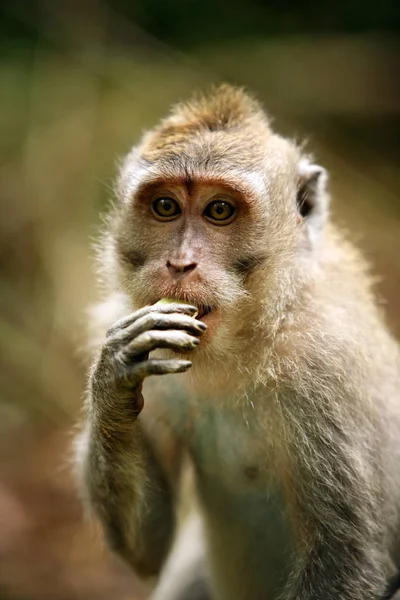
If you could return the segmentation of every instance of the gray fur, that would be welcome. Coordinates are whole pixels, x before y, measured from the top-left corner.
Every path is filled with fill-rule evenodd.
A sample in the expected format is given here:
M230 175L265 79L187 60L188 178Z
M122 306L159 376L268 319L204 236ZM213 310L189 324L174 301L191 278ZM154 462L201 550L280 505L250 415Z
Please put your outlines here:
M123 164L118 186L119 202L111 213L99 260L107 297L93 313L91 346L98 348L89 377L86 423L76 449L88 502L99 519L111 545L142 575L159 574L158 600L194 600L200 592L222 600L378 600L400 561L400 348L388 332L376 303L368 267L358 252L329 221L325 171L304 157L297 146L273 133L260 106L241 91L224 85L207 100L202 98L177 109L134 149ZM213 229L199 209L222 190L238 210L229 228ZM164 189L180 201L181 213L176 222L158 223L147 209L161 180ZM183 304L153 305L165 295L213 308L207 332L193 316L195 310ZM181 264L197 265L177 281L165 266L178 258ZM298 209L301 200L310 199L309 212ZM201 525L187 530L192 518ZM185 486L187 472L195 483Z

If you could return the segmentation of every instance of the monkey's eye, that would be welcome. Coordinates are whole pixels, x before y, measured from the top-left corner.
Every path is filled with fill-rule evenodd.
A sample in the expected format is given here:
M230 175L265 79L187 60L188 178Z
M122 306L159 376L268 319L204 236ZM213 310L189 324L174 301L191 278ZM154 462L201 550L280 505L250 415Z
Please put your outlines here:
M229 203L225 201L217 200L212 202L208 205L203 213L205 217L214 223L221 224L228 224L233 218L235 214L236 210L234 206Z
M159 198L152 203L152 210L155 216L160 220L167 221L175 219L181 212L181 209L179 205L174 199L168 198Z

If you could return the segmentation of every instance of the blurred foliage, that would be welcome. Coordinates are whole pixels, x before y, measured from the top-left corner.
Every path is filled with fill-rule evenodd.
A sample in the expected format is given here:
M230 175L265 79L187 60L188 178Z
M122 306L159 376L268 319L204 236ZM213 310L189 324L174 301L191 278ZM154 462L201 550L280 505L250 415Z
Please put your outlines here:
M114 12L155 38L175 47L188 49L194 46L248 38L282 37L293 35L327 35L343 33L397 32L400 28L400 8L397 0L383 0L378 4L372 0L338 0L333 4L328 0L319 0L318 4L311 0L303 0L300 6L297 0L230 0L136 0L105 0L105 4ZM45 19L46 3L39 0L11 0L14 7L13 14L7 9L11 2L3 1L4 11L0 33L13 43L27 43L37 30L40 34L42 24ZM97 9L96 3L91 0L78 1L68 0L63 2L62 11L77 11L84 17ZM23 24L14 17L19 4L30 18Z
M300 8L298 0L233 0L229 2L225 0L175 0L171 3L160 0L147 0L140 2L131 2L127 0L108 0L108 4L117 9L149 33L170 44L186 47L225 40L242 38L248 36L264 38L268 36L279 37L295 34L329 34L342 32L355 33L381 30L394 31L400 27L400 11L398 3L393 0L384 0L378 5L372 0L354 0L350 3L346 0L338 0L334 5L328 0L321 0L317 3L311 0L303 0Z
M100 223L99 214L111 196L117 160L168 108L170 103L187 96L192 90L226 78L255 91L275 119L275 127L286 135L309 139L309 147L331 172L332 208L336 220L345 225L373 263L379 293L393 331L400 335L399 289L400 285L399 235L400 231L399 174L400 94L397 69L399 5L385 0L378 5L368 2L303 4L236 0L232 3L149 0L145 2L86 0L66 2L8 0L1 2L0 116L0 434L0 599L123 599L144 597L129 570L105 553L93 530L82 525L69 465L71 431L77 418L85 383L85 363L79 349L84 340L85 308L96 296L91 267L91 243Z

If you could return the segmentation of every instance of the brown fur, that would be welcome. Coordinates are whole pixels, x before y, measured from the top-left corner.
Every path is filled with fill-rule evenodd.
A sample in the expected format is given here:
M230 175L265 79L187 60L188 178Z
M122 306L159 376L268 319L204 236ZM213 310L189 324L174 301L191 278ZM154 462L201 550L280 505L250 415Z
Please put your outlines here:
M177 105L168 117L162 121L160 125L144 138L143 153L144 158L151 161L161 157L169 157L173 153L185 153L196 138L213 133L224 134L224 140L234 141L235 136L239 135L241 144L245 143L250 146L255 140L255 132L264 139L270 133L268 120L258 102L251 98L242 89L234 89L227 85L223 85L211 96L198 96L189 103Z
M179 505L181 459L185 455L195 472L195 487L204 529L202 564L216 600L255 598L310 600L362 600L379 598L400 557L397 546L400 504L400 362L398 346L388 333L375 300L369 268L357 250L328 219L324 170L312 164L296 145L274 134L260 105L241 90L224 86L177 108L130 153L121 168L115 208L111 212L98 259L105 292L104 302L94 311L92 347L100 347L89 383L87 426L79 449L91 502L118 551L143 573L159 571L173 542L172 489L175 507ZM163 297L181 298L198 306L214 306L198 348L180 354L193 362L188 374L144 382L145 408L138 419L128 411L126 399L108 391L108 346L102 342L113 322ZM225 198L236 207L236 218L227 226L209 225L203 210L213 198ZM149 210L154 199L167 196L176 200L183 209L179 219L161 224ZM167 565L160 585L166 600L180 598L174 582L178 560L171 560L173 577ZM198 265L190 275L174 280L166 267L167 262ZM97 423L106 424L112 438L104 440L97 432ZM154 355L167 360L174 356L169 350L157 350ZM137 390L128 401L137 401Z

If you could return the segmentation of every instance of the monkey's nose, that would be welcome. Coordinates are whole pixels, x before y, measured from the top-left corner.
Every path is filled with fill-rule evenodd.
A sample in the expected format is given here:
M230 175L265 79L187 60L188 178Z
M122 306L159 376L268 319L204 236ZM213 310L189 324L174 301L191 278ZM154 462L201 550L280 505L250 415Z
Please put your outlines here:
M193 262L189 263L177 261L172 262L168 260L166 264L168 270L173 277L183 278L191 273L197 267L197 263Z

